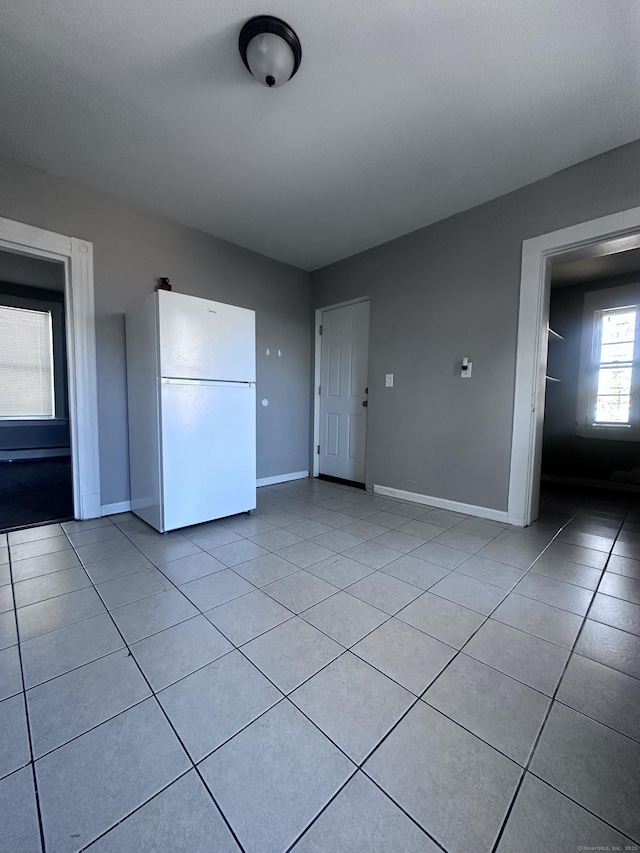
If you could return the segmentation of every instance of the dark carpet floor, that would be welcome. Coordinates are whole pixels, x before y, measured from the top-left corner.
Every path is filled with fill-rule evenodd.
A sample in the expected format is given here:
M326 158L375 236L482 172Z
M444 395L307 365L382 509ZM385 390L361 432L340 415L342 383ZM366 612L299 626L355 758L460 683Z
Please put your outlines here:
M40 460L0 461L0 532L20 527L73 518L72 474L70 457L57 457Z

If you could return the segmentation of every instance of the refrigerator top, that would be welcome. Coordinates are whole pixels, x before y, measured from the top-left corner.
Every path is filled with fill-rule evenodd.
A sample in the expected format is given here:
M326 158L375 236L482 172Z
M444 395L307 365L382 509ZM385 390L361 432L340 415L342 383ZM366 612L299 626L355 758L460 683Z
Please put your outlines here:
M157 291L156 295L160 370L160 376L177 379L220 380L238 382L255 382L255 311L214 301L168 291Z

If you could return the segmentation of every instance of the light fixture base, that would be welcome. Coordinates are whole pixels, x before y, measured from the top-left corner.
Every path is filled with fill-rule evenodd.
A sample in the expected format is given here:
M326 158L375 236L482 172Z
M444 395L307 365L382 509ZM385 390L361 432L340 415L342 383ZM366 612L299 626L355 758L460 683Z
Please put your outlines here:
M239 50L244 64L252 75L269 88L282 85L295 75L300 65L302 54L300 42L296 33L286 22L273 16L261 15L252 18L243 25L239 37ZM286 54L288 47L290 55L282 57L282 48Z

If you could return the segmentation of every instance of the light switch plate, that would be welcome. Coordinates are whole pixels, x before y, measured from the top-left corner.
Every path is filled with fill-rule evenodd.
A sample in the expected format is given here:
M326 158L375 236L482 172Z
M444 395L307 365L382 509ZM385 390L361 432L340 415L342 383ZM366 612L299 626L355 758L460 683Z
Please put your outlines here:
M393 387L394 383L394 375L392 374L386 374L385 379L385 387Z

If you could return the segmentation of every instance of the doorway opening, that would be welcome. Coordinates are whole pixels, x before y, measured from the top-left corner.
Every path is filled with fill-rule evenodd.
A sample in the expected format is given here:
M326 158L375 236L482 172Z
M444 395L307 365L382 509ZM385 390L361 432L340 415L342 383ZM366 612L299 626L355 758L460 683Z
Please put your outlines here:
M63 263L0 250L0 531L73 518L72 466L71 466L65 322L65 272Z
M64 343L66 347L67 395L70 460L73 504L72 514L75 519L99 518L101 514L98 426L93 273L93 247L90 242L69 237L0 217L0 252L52 263L63 270L63 301Z
M640 249L552 265L549 325L560 336L549 343L542 454L542 482L621 491L640 491L640 366Z
M314 450L313 475L360 487L365 487L365 474L367 419L369 399L368 363L370 299L364 298L316 310L315 394L314 399Z
M640 247L640 208L635 208L604 217L524 241L523 245L516 369L516 376L508 509L508 520L512 525L527 526L537 519L539 504L549 341L549 322L551 283L554 268L590 259L613 256Z

